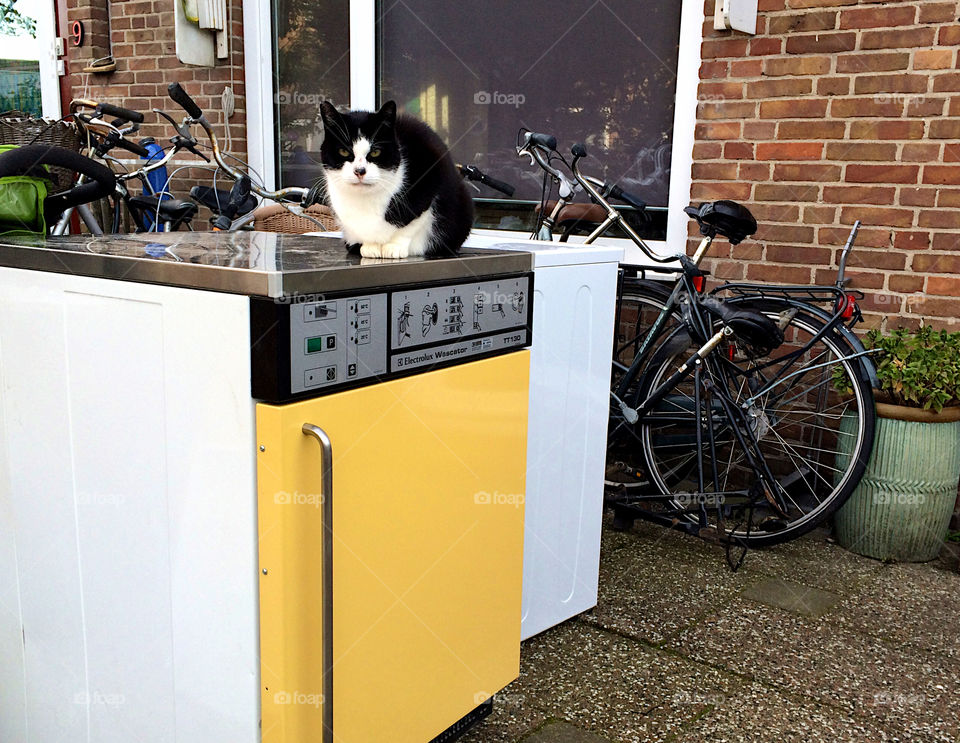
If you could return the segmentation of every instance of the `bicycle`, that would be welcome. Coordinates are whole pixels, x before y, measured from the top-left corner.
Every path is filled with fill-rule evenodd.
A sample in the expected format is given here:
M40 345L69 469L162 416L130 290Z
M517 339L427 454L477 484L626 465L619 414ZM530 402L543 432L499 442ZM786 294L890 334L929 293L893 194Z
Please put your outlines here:
M617 335L611 381L607 490L616 528L628 528L637 517L744 548L774 544L798 537L822 523L845 501L862 475L872 446L875 418L872 395L875 371L852 329L861 318L856 302L862 295L846 290L845 266L860 224L855 224L841 254L834 286L778 286L742 283L721 284L710 291L700 265L717 235L736 245L757 230L756 221L744 206L724 200L684 210L698 223L703 238L693 255L657 256L606 200L615 188L581 174L579 164L587 151L575 144L568 167L574 180L607 215L586 239L588 244L619 220L627 235L657 267L633 267L637 277L622 277L618 290ZM559 170L550 163L558 157L555 138L528 132L518 150L555 178ZM843 398L832 383L835 374L852 381L853 394ZM673 285L648 280L648 271L671 276Z

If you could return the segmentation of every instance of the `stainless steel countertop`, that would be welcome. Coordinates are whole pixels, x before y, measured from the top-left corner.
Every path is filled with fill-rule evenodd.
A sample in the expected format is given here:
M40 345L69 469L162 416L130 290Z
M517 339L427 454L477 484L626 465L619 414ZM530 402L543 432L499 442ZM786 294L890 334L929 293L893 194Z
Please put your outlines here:
M533 254L523 252L464 248L456 258L386 260L361 258L347 253L340 238L258 232L173 232L95 237L87 235L41 238L17 237L0 238L0 266L209 290L255 296L278 297L434 281L453 281L533 269Z

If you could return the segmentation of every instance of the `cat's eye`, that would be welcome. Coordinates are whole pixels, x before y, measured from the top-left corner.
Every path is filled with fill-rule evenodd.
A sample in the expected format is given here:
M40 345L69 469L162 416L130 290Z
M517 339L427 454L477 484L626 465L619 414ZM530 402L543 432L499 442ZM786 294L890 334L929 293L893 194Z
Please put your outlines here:
M342 157L347 157L351 154L350 153L348 149L342 147L338 150L338 154Z
M368 157L373 158L379 157L382 151L378 148L374 148L368 153Z

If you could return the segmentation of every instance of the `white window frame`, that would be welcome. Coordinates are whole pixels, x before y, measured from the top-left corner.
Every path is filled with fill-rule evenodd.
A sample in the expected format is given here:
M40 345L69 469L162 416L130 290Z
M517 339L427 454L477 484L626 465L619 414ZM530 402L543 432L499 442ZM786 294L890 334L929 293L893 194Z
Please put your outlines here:
M60 78L57 72L57 60L55 52L56 27L53 0L39 2L29 3L18 9L28 13L36 22L37 38L1 36L3 47L0 57L11 60L38 61L41 92L41 112L46 117L57 119L61 116L60 94L59 85Z
M668 204L667 235L665 241L648 241L652 248L666 255L685 251L688 217L681 211L689 202L701 54L702 28L705 20L703 0L682 0L676 94ZM269 0L243 0L246 71L248 141L248 158L251 166L262 175L268 188L275 188L275 144L273 140L274 119L273 114L272 29ZM356 109L374 109L377 97L376 62L376 3L372 0L350 0L350 106ZM641 252L627 240L616 240L626 246L625 262L641 264L646 262Z

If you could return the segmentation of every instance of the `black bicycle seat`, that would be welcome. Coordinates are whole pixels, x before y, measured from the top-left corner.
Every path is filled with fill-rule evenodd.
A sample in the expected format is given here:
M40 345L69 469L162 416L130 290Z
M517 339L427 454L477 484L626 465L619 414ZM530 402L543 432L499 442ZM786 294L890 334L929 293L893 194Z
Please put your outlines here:
M736 245L744 239L757 231L758 225L756 220L747 208L740 204L727 200L720 200L712 202L706 202L697 207L689 206L683 209L688 216L697 220L702 234L711 237L720 234L727 238L732 245Z
M198 206L191 201L178 199L167 199L161 200L155 195L142 195L130 197L129 203L136 208L143 210L147 214L157 214L159 201L159 213L160 221L186 221L192 219L198 212Z
M736 338L751 348L757 356L765 356L783 343L784 335L777 322L759 312L728 304L717 298L708 296L701 299L701 306L731 328Z

